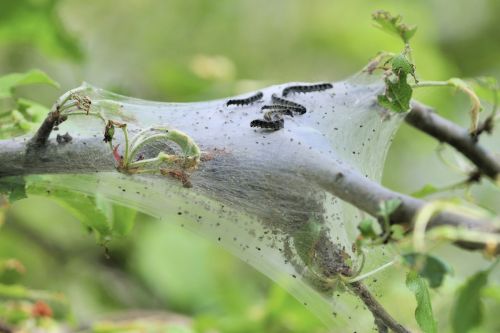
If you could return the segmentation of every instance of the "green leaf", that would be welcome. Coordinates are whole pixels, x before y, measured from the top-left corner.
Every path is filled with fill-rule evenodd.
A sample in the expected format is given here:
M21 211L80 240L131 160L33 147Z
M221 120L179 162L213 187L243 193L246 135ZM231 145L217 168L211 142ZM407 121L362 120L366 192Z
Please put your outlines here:
M134 226L137 213L137 210L116 204L97 196L95 200L97 206L105 215L111 227L111 232L113 236L123 237L130 233Z
M432 306L430 297L427 285L424 279L420 277L418 273L414 271L409 271L406 278L406 285L409 290L413 292L417 301L417 307L415 311L415 317L418 324L424 333L433 333L437 332L437 323L433 315L432 310Z
M0 139L24 134L33 130L36 129L49 112L49 109L40 104L30 100L22 98L16 99L17 103L14 110L8 110L0 117Z
M482 287L481 294L482 296L488 298L490 298L494 300L500 304L500 285L490 285L483 288Z
M377 238L377 235L373 227L373 220L371 219L364 219L359 223L358 228L360 232L363 237L369 239L373 239Z
M79 193L62 191L61 193L55 193L51 198L58 202L63 207L67 210L78 220L85 226L97 232L101 241L107 241L112 234L110 224L105 215L95 205L93 198Z
M132 230L134 226L137 214L137 210L123 206L118 205L114 204L113 207L113 213L112 230L114 235L119 236L124 236L129 235Z
M390 229L391 231L391 239L398 240L400 240L404 238L404 235L405 231L403 226L396 224L395 225L391 225Z
M391 62L392 70L398 77L402 74L410 75L414 76L415 74L415 69L414 65L410 62L404 54L400 54L393 57Z
M407 77L405 73L401 73L399 77L389 77L385 79L386 88L384 95L379 95L378 98L379 103L384 107L395 112L400 113L407 112L410 108L410 103L412 95L413 90L407 82Z
M425 184L422 188L410 194L414 197L418 198L422 198L436 193L439 192L439 189L433 185L431 184Z
M0 194L8 195L9 202L13 202L22 199L26 198L26 184L23 176L15 176L14 177L0 178Z
M431 288L436 288L442 285L445 276L453 272L452 268L446 263L440 259L434 256L417 253L409 253L402 256L405 263L414 271L418 272L419 275L424 278L427 279Z
M0 77L0 98L7 98L12 96L13 90L17 87L25 85L38 84L47 84L59 88L59 84L42 71L35 69L24 73L14 73L10 74Z
M387 11L380 10L373 13L372 16L373 19L376 23L376 27L377 27L386 32L401 38L406 45L416 32L417 28L415 25L408 26L402 22L402 16L398 15L397 16L393 16Z
M110 222L105 214L96 204L93 198L87 195L76 192L39 186L35 183L33 183L28 185L28 193L31 195L40 195L49 198L57 203L64 208L76 219L84 226L89 229L96 232L100 242L105 242L110 240L112 235L112 227Z
M472 276L466 281L465 285L460 288L458 292L454 307L452 311L451 317L453 332L458 333L466 333L481 324L483 317L484 308L481 298L482 289L487 285L489 271L480 271Z
M392 213L396 211L396 210L401 204L401 200L397 199L390 199L392 200L387 200L380 203L379 207L379 211L378 214L385 219L389 220Z
M37 123L42 121L47 115L50 109L43 105L28 99L22 98L18 98L17 101L19 111L23 113L27 118L30 122Z

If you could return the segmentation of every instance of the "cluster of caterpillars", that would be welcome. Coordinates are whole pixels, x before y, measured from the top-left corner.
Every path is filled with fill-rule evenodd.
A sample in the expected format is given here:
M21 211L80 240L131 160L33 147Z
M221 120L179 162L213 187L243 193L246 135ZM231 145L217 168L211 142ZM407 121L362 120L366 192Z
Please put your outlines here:
M264 105L260 110L265 111L263 119L256 119L251 122L249 126L272 130L278 130L284 127L284 116L288 116L292 117L297 114L301 115L305 114L307 110L304 106L273 94L272 97L272 105ZM303 93L321 91L333 88L333 85L329 83L320 83L322 84L306 85L299 85L286 87L282 92L282 96L285 97L292 93ZM264 97L262 92L257 92L257 93L247 98L241 99L232 99L227 101L227 106L232 105L237 105L239 106L251 104L260 100Z

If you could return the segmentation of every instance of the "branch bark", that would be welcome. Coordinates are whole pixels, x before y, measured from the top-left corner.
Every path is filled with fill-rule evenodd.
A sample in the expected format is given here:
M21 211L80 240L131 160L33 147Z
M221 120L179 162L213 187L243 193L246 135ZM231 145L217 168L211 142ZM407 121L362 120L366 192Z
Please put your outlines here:
M418 212L429 202L390 190L350 169L337 165L333 165L327 169L324 168L315 170L306 176L316 182L327 191L345 201L375 217L378 215L380 203L389 200L399 200L402 204L390 215L390 223L406 225L410 230L413 226L413 222ZM482 232L488 234L500 234L500 227L496 225L491 221L487 219L474 218L450 212L441 212L432 217L427 225L427 229L443 226L449 226ZM486 250L497 255L500 254L500 248L498 243L494 244L487 244L486 241L482 242L463 241L455 243L460 247L470 250Z
M83 141L76 139L69 143L58 143L48 142L43 146L33 147L28 139L15 139L0 141L0 177L45 173L84 173L104 171L109 171L115 168L114 161L107 146L102 144L101 139L96 138ZM402 224L411 229L413 221L416 215L428 202L414 198L388 189L375 182L370 180L351 169L332 163L328 169L317 169L305 171L305 176L315 182L334 195L373 216L377 216L380 202L395 199L400 200L401 204L391 216L391 224ZM500 229L489 220L477 219L444 211L434 216L428 224L428 228L433 228L439 226L452 226L492 234L500 234ZM487 245L485 242L458 242L456 245L469 250L485 250ZM489 243L488 250L496 254L500 253L500 248L497 244L493 244L494 250ZM74 166L68 171L68 165Z
M477 167L480 172L495 181L499 180L500 170L500 161L494 157L491 153L484 149L477 141L477 137L473 136L465 129L448 120L443 118L438 115L430 108L417 102L413 102L411 110L405 119L407 123L416 128L440 141L448 144L468 158Z
M396 321L373 296L366 286L359 282L354 282L349 285L349 287L363 302L372 313L375 319L375 323L377 326L379 333L387 332L387 328L391 329L392 332L401 333L412 333L410 331Z

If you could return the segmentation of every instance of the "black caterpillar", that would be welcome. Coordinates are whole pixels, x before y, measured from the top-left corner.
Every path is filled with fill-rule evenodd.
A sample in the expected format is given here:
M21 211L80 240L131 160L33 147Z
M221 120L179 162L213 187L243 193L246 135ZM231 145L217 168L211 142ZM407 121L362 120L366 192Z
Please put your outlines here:
M226 104L227 106L232 105L247 105L255 102L262 99L263 95L263 93L261 92L257 92L256 94L251 96L247 98L241 99L232 99L228 100Z
M258 127L266 129L278 130L284 127L284 122L283 115L294 116L294 112L300 115L306 113L306 108L299 104L279 97L274 94L272 96L272 100L274 104L270 105L266 105L261 108L263 110L269 110L264 115L264 119L259 119L253 120L250 124L251 127Z
M264 114L264 119L268 121L275 120L281 118L282 118L283 115L287 115L293 117L293 112L287 109L279 109L281 110L269 111Z
M274 94L272 96L272 100L275 105L281 105L283 106L292 108L297 111L301 115L306 113L306 108L302 105L285 99L281 98Z
M286 87L282 92L282 96L286 97L288 94L293 93L303 93L310 92L321 91L333 88L333 85L329 83L320 83L322 84L306 85L301 85Z
M280 117L279 119L273 120L258 119L251 121L250 126L253 127L257 127L261 128L266 129L278 130L284 127L284 119Z
M285 114L289 115L293 117L293 112L300 113L298 114L303 114L303 108L296 107L278 104L273 104L271 105L265 105L260 109L264 111L264 110L279 111Z

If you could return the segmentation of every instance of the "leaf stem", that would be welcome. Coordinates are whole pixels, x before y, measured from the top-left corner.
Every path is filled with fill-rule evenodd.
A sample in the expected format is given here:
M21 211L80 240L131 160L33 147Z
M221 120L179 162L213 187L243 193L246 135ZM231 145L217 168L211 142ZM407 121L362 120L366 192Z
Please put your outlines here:
M460 79L453 78L446 81L426 81L420 82L416 84L411 85L412 88L429 87L452 87L456 88L466 94L469 98L471 102L472 106L470 111L471 123L469 130L470 133L474 133L478 127L479 117L479 113L482 107L478 96L465 82Z

